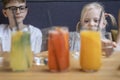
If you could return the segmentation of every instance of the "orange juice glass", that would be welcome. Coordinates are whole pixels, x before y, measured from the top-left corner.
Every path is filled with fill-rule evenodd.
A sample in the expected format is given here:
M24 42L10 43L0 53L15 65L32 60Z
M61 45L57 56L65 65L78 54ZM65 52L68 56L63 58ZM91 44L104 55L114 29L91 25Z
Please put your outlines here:
M80 32L81 40L81 48L80 55L81 53L80 58L80 65L82 70L85 71L89 71L87 72L91 71L89 72L94 71L100 70L99 69L101 65L101 56L102 52L101 48L100 33L99 31L85 30L84 30Z
M69 46L68 42L69 44L68 37L69 39L68 30L66 27L53 27L52 30L49 31L48 46L48 62L49 70L53 72L59 72L67 70L69 66Z

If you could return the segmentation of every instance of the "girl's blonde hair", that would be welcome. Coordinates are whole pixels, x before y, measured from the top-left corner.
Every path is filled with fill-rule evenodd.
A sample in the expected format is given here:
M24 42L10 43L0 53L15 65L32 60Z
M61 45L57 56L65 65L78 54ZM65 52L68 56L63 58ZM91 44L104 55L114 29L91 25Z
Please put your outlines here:
M80 21L84 18L84 14L88 11L92 9L98 9L102 11L103 13L102 18L103 16L104 23L107 24L107 22L106 17L110 17L113 27L114 26L118 25L117 24L114 16L113 16L109 13L105 13L105 11L103 5L97 2L91 2L93 3L86 4L83 8L81 12L80 19L81 20L77 23L76 30L77 31L79 32L80 30L81 25Z

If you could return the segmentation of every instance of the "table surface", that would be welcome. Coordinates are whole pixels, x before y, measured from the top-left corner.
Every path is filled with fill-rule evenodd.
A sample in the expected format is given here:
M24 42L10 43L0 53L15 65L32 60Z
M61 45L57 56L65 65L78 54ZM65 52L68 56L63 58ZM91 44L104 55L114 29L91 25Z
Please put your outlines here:
M84 72L80 71L79 61L78 59L74 59L71 55L70 58L70 69L69 67L68 71L62 72L58 72L54 73L49 71L47 66L35 66L35 65L29 70L25 72L12 72L11 70L7 69L7 68L3 70L4 69L0 69L0 80L120 80L120 70L118 70L118 66L120 65L120 52L116 51L118 52L114 52L114 54L109 57L102 57L102 65L99 71L95 72L87 73L89 72ZM46 53L48 52L44 52L42 54Z

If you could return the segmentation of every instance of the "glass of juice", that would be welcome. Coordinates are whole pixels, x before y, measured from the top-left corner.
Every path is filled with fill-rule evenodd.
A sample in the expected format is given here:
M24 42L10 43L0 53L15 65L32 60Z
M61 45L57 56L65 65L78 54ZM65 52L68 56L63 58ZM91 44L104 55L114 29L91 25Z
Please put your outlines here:
M0 68L3 67L3 61L4 59L2 55L3 54L2 47L2 38L0 36Z
M53 28L49 31L48 44L48 62L49 70L52 72L57 72L66 71L68 69L69 65L69 46L68 42L69 44L68 37L69 39L68 28L66 27L62 27L54 26L56 27L51 27Z
M96 30L88 29L83 29L85 30L81 30L80 35L81 39L81 43L80 56L80 64L82 71L88 72L92 72L97 71L100 69L101 63L101 58L102 54L101 43L100 32Z
M109 57L111 54L112 56L113 51L114 51L113 47L112 36L110 32L106 32L103 34L102 41L103 41L102 44L102 48L104 55L104 56Z
M30 43L30 33L26 31L27 32L17 31L15 32L13 32L12 35L11 47L10 58L10 67L11 67L13 71L25 71L30 67L32 66L32 60L33 62L32 58L33 60L32 55L32 53Z

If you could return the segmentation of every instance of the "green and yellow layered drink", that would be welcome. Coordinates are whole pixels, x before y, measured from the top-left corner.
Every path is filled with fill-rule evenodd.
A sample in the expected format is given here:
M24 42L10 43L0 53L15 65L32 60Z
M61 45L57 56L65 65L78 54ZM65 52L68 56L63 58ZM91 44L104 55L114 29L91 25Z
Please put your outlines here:
M32 66L32 61L33 57L32 59L32 53L30 43L30 33L29 32L15 31L17 32L13 32L12 35L11 49L10 56L10 65L13 71L25 71L30 67Z

